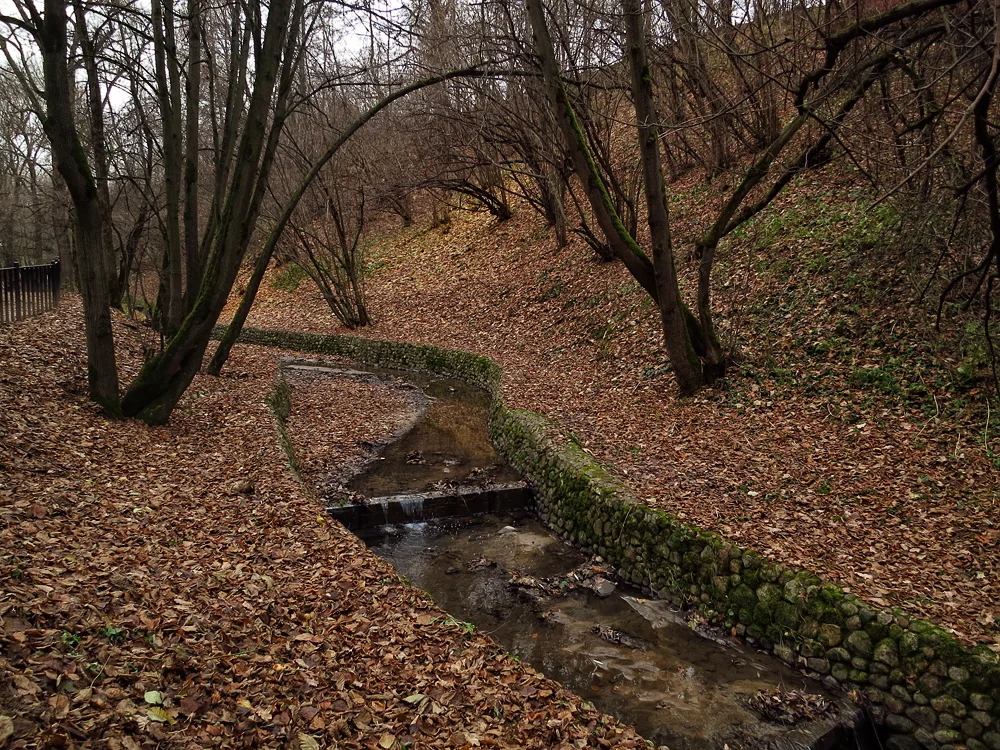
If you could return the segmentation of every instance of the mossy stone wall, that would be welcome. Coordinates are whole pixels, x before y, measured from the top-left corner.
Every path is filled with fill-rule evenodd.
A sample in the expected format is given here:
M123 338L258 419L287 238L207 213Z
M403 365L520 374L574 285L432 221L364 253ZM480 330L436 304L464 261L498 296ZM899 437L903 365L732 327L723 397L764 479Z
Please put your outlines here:
M433 347L350 337L245 329L240 341L307 352L348 357L371 365L420 370L461 378L485 388L492 395L491 435L500 453L536 487L540 518L567 540L589 552L601 555L621 579L683 607L697 609L704 617L773 652L783 660L817 676L829 686L849 689L870 705L872 715L890 734L888 746L897 750L938 749L1000 750L1000 661L987 647L965 648L944 630L926 621L911 618L899 608L876 608L809 572L785 566L642 503L550 421L535 413L505 407L500 390L501 367L486 357Z
M287 431L287 422L290 412L290 387L281 371L278 382L273 392L266 400L275 416L278 435L281 446L287 456L291 471L298 480L302 481L293 446Z

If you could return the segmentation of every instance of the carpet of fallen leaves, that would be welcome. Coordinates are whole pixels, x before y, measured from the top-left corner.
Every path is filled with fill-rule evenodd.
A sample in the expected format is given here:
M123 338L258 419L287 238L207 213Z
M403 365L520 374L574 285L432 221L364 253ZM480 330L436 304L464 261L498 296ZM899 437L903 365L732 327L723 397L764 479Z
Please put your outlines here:
M913 304L904 263L883 248L864 257L870 223L858 205L845 203L851 187L831 185L827 175L814 184L796 184L745 235L724 246L715 282L720 333L740 350L741 362L723 385L680 400L663 351L656 310L620 264L600 264L579 240L559 251L539 220L524 208L500 225L483 213L460 213L446 230L420 225L388 233L370 246L369 306L377 320L363 335L454 347L491 356L505 367L504 391L511 403L554 417L646 501L792 565L806 566L878 605L894 604L946 626L967 643L982 642L1000 649L1000 538L996 458L984 446L985 385L958 392L947 379L960 364L933 329L933 313ZM265 280L248 325L343 333L310 283L286 293ZM698 195L672 204L681 255L713 198L694 177L671 186L675 196ZM682 270L690 279L695 262L688 260ZM919 408L909 396L921 393Z
M304 482L324 497L334 492L368 460L372 459L381 443L409 427L422 413L419 392L405 388L397 388L357 379L335 378L314 372L289 370L285 376L290 389L290 410L286 427L290 441L294 448L297 468ZM375 437L358 439L359 429Z
M275 352L237 348L223 378L197 377L166 428L106 420L85 398L85 364L80 305L70 297L58 311L0 330L0 709L0 746L22 748L276 747L309 750L316 748L641 746L641 740L540 675L499 652L492 640L458 626L338 524L329 520L309 490L291 476L265 398L276 385ZM403 403L389 392L345 387L344 398L366 400L337 412L340 445L380 439L407 415ZM125 377L137 371L142 341L138 330L116 323L120 359Z

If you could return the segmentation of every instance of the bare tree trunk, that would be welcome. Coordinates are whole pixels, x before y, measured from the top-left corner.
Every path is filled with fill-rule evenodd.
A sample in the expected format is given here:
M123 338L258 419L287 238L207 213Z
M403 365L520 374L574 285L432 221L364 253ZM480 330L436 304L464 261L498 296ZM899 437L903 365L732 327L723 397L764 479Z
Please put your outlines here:
M162 140L165 199L166 204L164 277L161 281L161 293L158 305L165 332L171 335L180 327L183 311L183 271L180 230L181 160L181 121L179 79L177 72L176 48L174 42L174 25L173 0L152 0L152 16L155 71L163 136Z
M649 66L646 58L644 20L640 0L624 0L626 36L630 61L633 97L637 119L637 131L640 150L650 233L653 252L653 261L665 346L677 377L681 393L688 396L702 386L704 379L702 364L690 340L682 308L671 242L670 222L659 154L659 134Z
M184 301L184 311L190 310L201 281L203 265L200 249L198 196L198 175L201 69L201 37L200 0L189 0L188 70L186 93L185 154L183 179L184 205L183 217L186 276L186 291Z
M558 124L563 132L574 167L586 191L589 201L614 255L622 261L659 307L667 352L676 371L682 394L691 393L703 384L699 355L703 342L699 324L681 300L669 240L669 220L666 209L655 134L655 114L652 108L651 83L642 44L629 43L633 63L643 62L633 76L638 75L640 87L637 107L649 105L645 116L640 115L640 145L643 150L648 206L651 217L651 229L655 227L658 237L654 242L652 260L646 255L621 220L588 146L586 135L577 118L561 80L546 22L541 0L527 0L528 13L543 74ZM640 15L638 22L641 35L642 20ZM658 179L660 200L656 199ZM636 52L643 53L635 59Z
M75 0L74 11L77 33L81 46L83 62L87 78L88 105L96 186L98 190L98 201L102 214L101 225L102 237L101 250L105 255L105 267L108 272L109 298L112 306L120 308L123 290L119 285L114 262L110 191L108 186L109 170L106 145L103 103L95 49L87 26L82 2Z
M275 102L275 87L279 71L284 63L283 85L291 82L288 67L294 63L288 55L282 55L286 32L297 33L297 20L290 22L292 0L275 0L269 8L265 33L244 129L236 153L232 181L227 194L202 282L191 309L163 351L146 363L122 399L122 409L126 416L135 416L151 424L164 423L200 368L215 323L225 304L243 258L259 212L259 201L276 144L275 127L280 130L287 90L280 91ZM267 128L272 102L275 106L274 122Z
M67 59L67 8L65 0L45 0L45 16L37 35L42 54L46 110L44 129L49 139L56 166L69 191L76 214L76 261L84 307L88 362L88 382L90 398L101 405L109 414L118 414L120 407L119 386L110 309L109 270L106 266L107 252L104 246L104 213L100 204L98 187L85 157L85 152L76 128L73 108L75 99Z
M544 178L546 182L549 195L550 206L553 216L553 226L555 233L558 247L563 249L568 243L568 223L565 208L563 186L557 178L554 169L550 165L546 165L546 172Z

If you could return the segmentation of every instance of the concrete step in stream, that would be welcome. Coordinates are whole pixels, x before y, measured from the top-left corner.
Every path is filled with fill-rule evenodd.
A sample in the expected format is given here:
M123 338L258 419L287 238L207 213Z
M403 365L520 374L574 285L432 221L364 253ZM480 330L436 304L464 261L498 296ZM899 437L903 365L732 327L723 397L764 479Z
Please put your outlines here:
M372 498L363 503L327 507L328 512L348 529L355 532L379 528L388 525L413 523L442 518L465 517L489 513L506 513L531 509L534 505L534 496L532 490L522 483L490 487L461 487L453 489L403 494Z

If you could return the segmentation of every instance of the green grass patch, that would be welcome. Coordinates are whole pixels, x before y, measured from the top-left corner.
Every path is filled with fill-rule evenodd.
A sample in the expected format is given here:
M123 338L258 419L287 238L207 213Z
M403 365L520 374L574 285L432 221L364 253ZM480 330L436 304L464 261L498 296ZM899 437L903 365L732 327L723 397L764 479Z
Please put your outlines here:
M302 267L295 263L288 263L277 270L275 275L271 282L271 286L275 289L286 292L291 292L296 290L303 279L305 279L308 275Z

